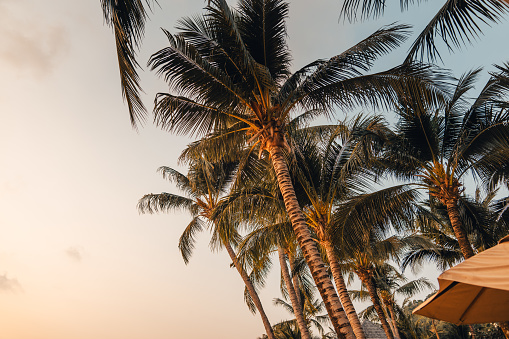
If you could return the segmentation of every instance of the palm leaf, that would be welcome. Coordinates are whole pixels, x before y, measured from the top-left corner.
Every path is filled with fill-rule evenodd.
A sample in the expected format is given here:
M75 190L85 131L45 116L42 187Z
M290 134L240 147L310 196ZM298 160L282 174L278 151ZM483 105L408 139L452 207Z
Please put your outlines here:
M197 233L201 232L205 227L204 223L199 216L195 216L187 226L182 234L179 239L178 247L184 260L185 264L188 264L193 251L195 246L196 237Z
M138 202L138 209L140 213L149 213L168 212L172 210L180 209L184 209L189 211L192 215L196 215L198 212L198 207L193 200L185 197L169 193L163 192L158 194L147 194L142 197Z
M239 22L239 30L241 33L243 41L248 48L250 54L257 63L265 66L272 77L277 82L281 79L286 77L290 74L289 65L291 60L288 47L286 45L286 33L285 20L288 15L288 4L280 0L257 0L253 1L241 0L239 3L239 11L244 19Z
M136 59L136 51L144 34L145 24L147 17L147 12L142 0L101 0L101 4L106 23L113 28L117 52L121 82L122 94L128 105L131 123L135 128L137 123L143 121L146 111L139 94L141 88L137 71L139 65ZM144 0L149 9L152 4L158 3L156 0Z
M436 46L435 37L439 34L450 51L467 43L471 43L471 38L476 39L482 32L478 24L479 21L487 24L500 21L502 15L506 14L509 10L509 6L501 0L447 0L437 13L420 34L411 47L407 59L408 62L418 56L422 59L425 56L432 60L440 58L440 54Z

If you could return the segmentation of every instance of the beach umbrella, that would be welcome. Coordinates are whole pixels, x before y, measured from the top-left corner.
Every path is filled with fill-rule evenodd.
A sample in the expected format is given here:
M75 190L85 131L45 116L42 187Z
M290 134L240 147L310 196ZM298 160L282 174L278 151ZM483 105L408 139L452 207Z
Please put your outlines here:
M500 322L509 321L509 235L500 240L498 245L484 251L468 259L454 267L446 271L438 277L439 285L439 291L416 308L413 313L436 319L442 320L460 325L465 324Z

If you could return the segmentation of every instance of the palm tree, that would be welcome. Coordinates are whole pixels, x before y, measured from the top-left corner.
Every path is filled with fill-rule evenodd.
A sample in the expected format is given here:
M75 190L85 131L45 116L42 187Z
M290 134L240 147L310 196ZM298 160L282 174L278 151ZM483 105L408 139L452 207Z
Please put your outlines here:
M463 257L462 253L448 217L446 208L436 199L431 199L425 202L416 215L413 227L422 237L410 245L402 261L401 267L404 271L409 266L414 272L425 262L435 263L438 269L443 271L462 261ZM499 202L493 199L498 191L491 191L483 198L478 188L474 199L464 196L460 197L458 204L462 224L466 226L466 231L474 249L479 252L496 245L501 238L509 233L509 228L507 220L499 219L496 209Z
M321 130L318 135L307 129L299 131L301 135L297 140L295 148L297 168L296 172L298 197L303 207L303 212L310 227L314 232L329 264L340 300L344 308L355 335L359 339L366 337L352 302L348 294L340 268L339 260L336 254L334 234L338 227L335 213L338 205L351 195L359 192L366 184L366 172L364 168L375 151L377 140L379 144L386 127L379 117L365 119L359 116L349 124L338 124L329 132L330 136L326 138ZM355 231L362 234L361 228Z
M219 218L212 217L214 210L224 197L235 175L237 164L233 162L209 163L206 159L202 158L194 161L191 165L187 176L170 167L163 167L159 169L163 176L176 184L177 188L187 194L183 196L164 192L157 194L148 194L142 197L138 204L138 208L141 213L151 213L176 209L185 209L194 217L184 231L179 241L179 249L187 265L194 247L196 233L202 231L207 224L212 228L212 235L211 246L218 248L224 247L227 251L233 264L242 278L248 292L248 301L253 303L255 307L259 312L267 334L269 338L274 339L272 328L259 298L252 280L247 273L232 247L232 243L235 244L239 242L240 236L237 232L231 219L225 217Z
M283 295L289 297L291 304L291 313L294 314L299 331L299 335L303 338L312 339L308 326L309 321L306 320L304 313L304 306L303 299L301 295L301 287L309 291L309 284L302 284L303 281L307 282L307 279L299 278L295 273L295 260L297 248L291 225L288 221L281 223L271 223L268 218L255 229L248 234L243 240L239 247L239 258L243 261L251 261L261 257L268 261L272 252L277 251L281 270L281 277L282 281L281 285ZM263 215L267 212L261 212L250 209L250 213ZM287 259L292 258L289 270ZM251 218L251 227L253 223Z
M291 151L291 141L287 140L286 128L292 114L296 114L302 108L320 113L329 112L336 106L346 109L358 104L389 106L404 91L415 98L423 106L442 101L444 93L430 80L436 78L430 67L419 64L405 64L384 72L365 74L376 57L397 46L406 36L405 26L392 26L378 31L349 50L328 60L317 60L291 75L289 68L291 58L286 43L285 19L288 12L288 4L278 0L240 0L238 10L232 10L224 0L211 0L204 17L185 18L179 21L180 33L173 35L168 32L169 45L152 56L148 64L166 79L174 93L157 94L154 120L163 128L178 133L203 135L203 153L224 155L233 149L248 147L262 156L267 151L298 241L325 303L335 329L340 337L351 336L351 329L299 206L285 159L285 151Z
M355 273L366 289L375 311L388 339L394 339L391 328L387 320L387 317L384 311L383 305L377 291L376 278L376 267L384 265L390 258L396 258L403 247L403 244L397 236L392 236L382 240L377 239L376 232L371 232L369 242L364 244L363 248L351 253L349 258L343 260L342 266L344 270L350 271L350 281L353 277L351 273Z
M329 321L327 314L323 314L325 311L324 306L322 301L318 299L311 299L314 297L311 295L307 295L301 294L304 299L304 311L305 317L307 322L314 325L318 330L321 336L327 337L326 331L324 327ZM274 300L274 305L284 307L289 313L293 313L293 307L282 299L276 298ZM293 321L286 321L282 323L290 323ZM273 327L276 327L280 324L277 324Z
M397 326L398 318L397 313L402 314L401 310L396 303L396 296L402 296L406 298L412 297L416 294L426 289L433 290L436 288L424 277L410 281L402 274L396 270L393 266L388 264L376 267L376 284L378 291L378 293L385 307L388 311L388 317L392 323L392 327L395 339L401 339Z
M418 56L422 59L425 56L432 60L440 58L440 54L436 46L435 41L436 36L439 35L450 51L464 44L469 43L483 32L477 23L482 22L487 24L501 21L502 16L509 12L509 0L445 0L443 5L419 35L412 45L408 54L407 61L411 60ZM357 18L357 12L360 11L362 19L371 16L376 17L383 14L387 0L344 0L341 12L344 17L351 21ZM400 5L402 10L408 8L409 4L415 2L411 0L400 0Z
M509 82L495 75L490 79L472 105L468 107L464 99L465 94L472 88L480 69L466 73L459 79L451 101L444 107L442 112L420 110L404 99L398 112L399 120L394 137L383 162L394 170L397 176L406 179L410 178L419 179L418 185L426 189L432 197L437 198L446 208L449 219L464 257L468 258L475 255L462 223L458 204L464 190L462 180L470 170L479 175L488 175L487 170L497 162L488 165L488 160L493 159L484 155L489 151L506 144L509 139L509 127L502 100L509 89ZM502 72L509 72L506 68Z

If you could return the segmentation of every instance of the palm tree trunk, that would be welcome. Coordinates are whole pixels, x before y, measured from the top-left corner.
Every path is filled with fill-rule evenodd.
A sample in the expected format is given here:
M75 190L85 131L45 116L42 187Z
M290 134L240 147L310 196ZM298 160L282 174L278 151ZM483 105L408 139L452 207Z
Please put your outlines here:
M223 243L232 261L238 272L242 278L247 289L256 307L260 314L267 335L269 339L275 339L273 331L271 325L265 312L263 308L262 304L254 287L247 273L242 266L239 261L232 247L228 242L224 241Z
M394 306L392 304L388 306L388 308L390 313L392 324L393 324L394 334L395 339L400 339L400 335L399 332L397 325L396 318L394 310Z
M340 267L338 259L334 251L333 245L328 241L323 242L329 262L338 294L343 307L345 311L354 333L357 339L364 339L366 338L359 319L356 311L347 290Z
M301 209L298 203L288 168L280 146L274 145L270 145L269 150L272 163L283 199L298 242L303 252L305 260L309 267L314 280L326 307L329 316L337 335L339 339L347 338L345 339L355 338L351 327L345 314L330 278L327 273L316 244L306 223Z
M384 313L382 307L380 300L376 291L376 287L374 283L372 278L366 274L363 274L359 272L357 274L367 289L374 307L376 311L385 333L388 339L394 339L388 323Z
M291 275L294 289L296 294L297 300L301 308L302 310L304 306L304 304L301 299L300 290L300 283L297 274L294 274L295 266L295 260L294 256L290 253L289 252L288 257L290 266L290 270L292 273Z
M474 253L465 231L464 231L460 217L458 206L458 201L455 199L449 199L446 203L447 210L450 221L455 234L456 240L457 238L462 253L465 259L467 259L475 255Z
M294 312L301 334L301 339L312 339L304 317L302 308L298 299L297 298L295 290L291 280L286 261L286 256L283 249L280 247L278 247L278 252L282 275L290 297L290 299Z
M500 322L498 324L502 330L506 338L509 339L509 322Z
M440 339L435 323L435 319L432 319L432 325L437 338L438 339Z
M472 325L470 324L468 325L470 330L471 336L471 338L469 339L473 339L477 338L475 336L475 331Z

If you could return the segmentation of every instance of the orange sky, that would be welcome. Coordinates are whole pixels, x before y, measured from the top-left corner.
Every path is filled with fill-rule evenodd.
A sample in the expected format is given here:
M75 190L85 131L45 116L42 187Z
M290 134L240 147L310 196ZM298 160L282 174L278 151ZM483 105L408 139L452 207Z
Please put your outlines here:
M200 239L194 256L188 266L184 265L177 248L178 237L189 219L183 214L139 216L135 204L144 193L174 190L155 172L160 165L177 166L177 156L189 139L171 135L158 130L149 123L137 133L131 129L126 106L122 102L112 33L104 25L99 1L37 0L0 0L0 115L0 320L0 339L82 339L97 338L120 339L205 338L257 338L264 330L257 316L252 316L243 302L243 286L224 253L210 254L206 232ZM410 22L432 15L433 10L415 9L400 16L398 7L394 12L397 17L388 15L380 20L356 25L338 23L340 0L321 0L310 6L304 1L291 1L289 26L290 44L296 68L316 59L335 55L381 26L396 21ZM483 41L445 60L458 74L481 64L503 63L509 55L507 44L495 43L505 40L508 24L485 30L486 36ZM156 8L154 17L147 28L147 38L140 53L140 63L144 65L150 54L163 47L165 38L159 27L171 29L178 18L200 12L206 3L202 0L160 1L162 9ZM273 324L289 316L271 304L272 298L280 296L276 262L274 272L261 295ZM147 70L142 75L146 106L151 107L155 92L164 90L164 84ZM404 50L384 59L385 66L394 65L403 59Z

